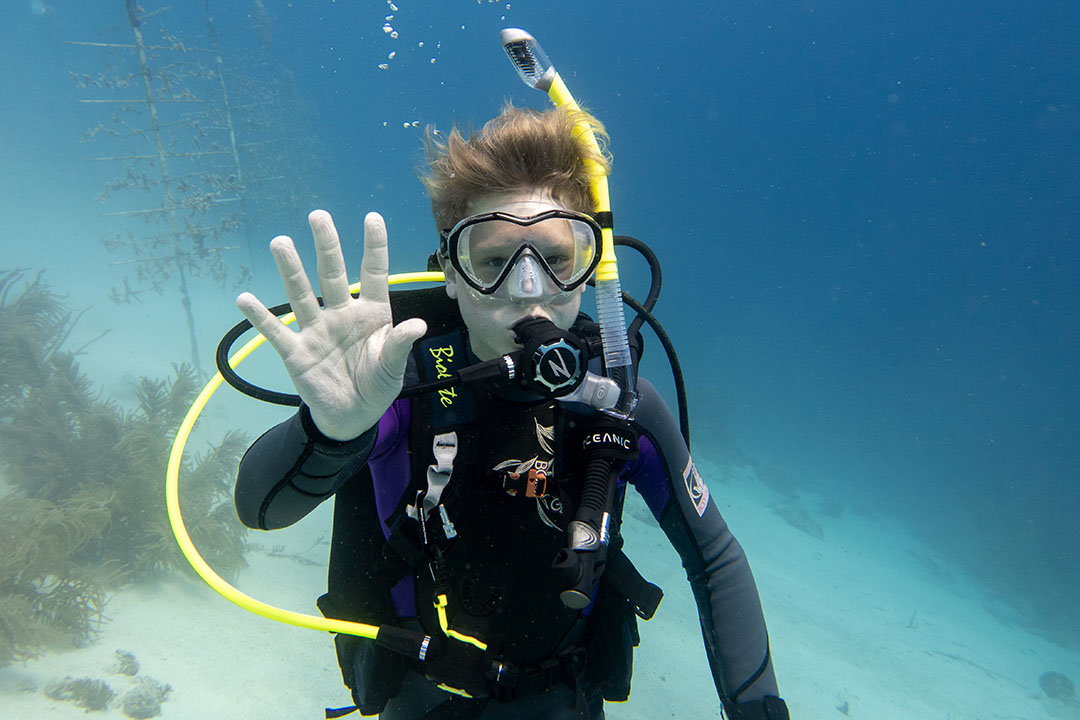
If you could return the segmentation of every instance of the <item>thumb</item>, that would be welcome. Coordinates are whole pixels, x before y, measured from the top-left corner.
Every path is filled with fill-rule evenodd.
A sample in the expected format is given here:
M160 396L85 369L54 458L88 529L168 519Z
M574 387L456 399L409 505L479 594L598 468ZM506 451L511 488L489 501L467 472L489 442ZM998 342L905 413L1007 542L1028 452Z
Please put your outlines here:
M403 375L408 355L414 342L423 336L427 331L427 323L421 318L411 318L400 323L392 328L386 339L383 350L383 364L396 378Z

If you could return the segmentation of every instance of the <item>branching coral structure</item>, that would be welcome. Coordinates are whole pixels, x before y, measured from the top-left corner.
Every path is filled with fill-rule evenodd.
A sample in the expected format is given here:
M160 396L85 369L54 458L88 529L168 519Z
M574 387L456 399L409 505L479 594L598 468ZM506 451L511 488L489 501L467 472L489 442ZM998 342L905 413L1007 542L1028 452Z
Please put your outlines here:
M162 485L173 436L200 385L192 367L176 365L169 380L141 379L136 392L138 407L126 410L102 395L79 369L75 352L64 347L74 319L61 300L39 277L26 282L20 272L0 272L0 535L0 666L38 654L45 646L60 639L80 646L93 638L100 629L110 588L176 569L189 570L170 532ZM181 503L190 532L219 572L235 575L244 566L245 532L234 516L230 489L238 458L247 443L240 433L230 432L201 455L185 457L182 470L186 481Z

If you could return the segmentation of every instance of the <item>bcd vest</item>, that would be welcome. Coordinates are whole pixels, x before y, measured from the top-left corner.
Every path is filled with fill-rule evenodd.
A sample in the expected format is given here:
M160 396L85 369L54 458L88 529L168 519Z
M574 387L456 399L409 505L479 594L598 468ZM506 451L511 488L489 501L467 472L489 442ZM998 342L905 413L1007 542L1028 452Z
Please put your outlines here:
M327 593L318 603L325 615L375 624L404 623L401 598L411 587L417 618L428 635L441 632L432 598L444 592L450 628L484 640L495 653L521 669L543 667L576 647L586 650L586 678L602 687L606 700L622 701L629 695L633 648L638 644L636 617L651 618L662 593L643 579L620 551L621 493L614 509L613 539L608 564L592 605L581 612L564 607L550 562L566 543L565 530L581 490L580 417L551 400L456 387L411 399L409 429L409 481L384 532L375 518L374 490L366 467L337 493ZM428 322L428 334L414 345L405 384L437 380L469 364L466 336L457 309L441 288L390 294L395 320L420 316ZM376 714L397 691L407 668L424 669L361 638L338 635L337 648L343 676L362 714Z

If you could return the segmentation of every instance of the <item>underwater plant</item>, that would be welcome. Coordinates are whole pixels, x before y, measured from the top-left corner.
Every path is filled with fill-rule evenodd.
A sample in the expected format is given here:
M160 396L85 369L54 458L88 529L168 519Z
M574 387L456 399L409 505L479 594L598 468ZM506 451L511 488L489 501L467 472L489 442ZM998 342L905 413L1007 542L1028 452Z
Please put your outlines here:
M115 696L115 692L102 680L89 678L73 678L69 676L61 680L50 682L45 689L45 695L54 700L74 702L78 707L84 708L86 712L105 710L110 702Z
M83 645L99 632L109 588L172 570L191 570L176 545L169 527L162 482L174 434L200 385L190 365L174 365L174 376L166 380L143 378L136 389L138 407L126 411L103 395L79 368L75 353L63 347L74 320L59 296L51 293L39 276L14 293L23 273L0 271L0 465L0 488L9 491L0 498L0 666L35 655L56 639ZM244 566L246 530L236 521L231 500L231 485L238 458L247 443L240 433L230 432L201 455L185 455L182 470L187 480L181 502L193 538L210 551L207 556L223 573L236 575Z
M22 290L16 297L11 295L24 273L17 270L0 272L0 348L0 419L8 418L14 405L19 404L27 387L42 384L47 371L44 366L67 338L73 319L58 297L48 292L39 274L31 282L24 282Z

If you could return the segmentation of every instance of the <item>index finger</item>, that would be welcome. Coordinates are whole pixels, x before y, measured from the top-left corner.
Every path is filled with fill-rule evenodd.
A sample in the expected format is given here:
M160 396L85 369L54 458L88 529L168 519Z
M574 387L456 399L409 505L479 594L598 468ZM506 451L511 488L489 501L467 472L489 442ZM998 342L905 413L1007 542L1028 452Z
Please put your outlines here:
M361 267L361 280L360 297L373 302L389 303L388 276L389 265L387 233L384 220L380 214L372 212L365 215L364 228L364 249Z
M262 334L283 359L287 357L294 347L296 339L296 333L287 328L280 319L269 312L264 304L260 301L251 292L244 292L237 297L236 304L255 330Z

